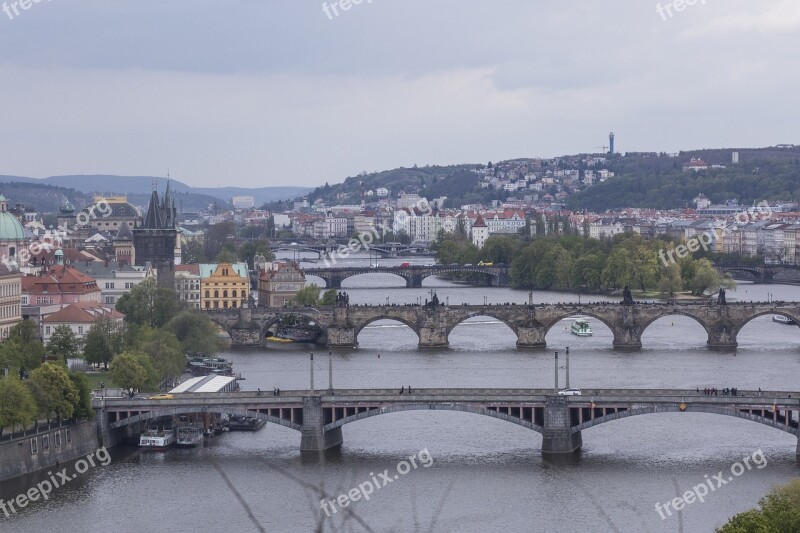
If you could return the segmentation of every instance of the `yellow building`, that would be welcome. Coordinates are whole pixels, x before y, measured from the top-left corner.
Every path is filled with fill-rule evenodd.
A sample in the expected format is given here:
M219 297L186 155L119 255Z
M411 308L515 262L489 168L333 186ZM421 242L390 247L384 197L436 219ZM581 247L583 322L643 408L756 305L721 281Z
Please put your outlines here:
M237 308L241 306L243 300L249 300L250 294L250 280L248 268L246 263L221 263L217 264L200 264L200 283L201 297L200 304L202 310Z
M11 328L22 321L21 306L21 283L22 276L19 270L12 265L8 265L0 263L0 339L7 339Z

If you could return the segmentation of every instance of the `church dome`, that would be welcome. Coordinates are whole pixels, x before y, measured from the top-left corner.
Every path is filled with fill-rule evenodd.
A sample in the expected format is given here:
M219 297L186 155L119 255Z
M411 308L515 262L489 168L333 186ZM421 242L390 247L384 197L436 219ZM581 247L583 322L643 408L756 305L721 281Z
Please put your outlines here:
M60 207L60 213L65 215L69 214L73 214L75 212L75 208L73 204L67 200L66 200L64 204Z
M7 199L2 195L0 195L0 241L20 241L24 240L24 232L23 227L19 220L11 213L7 211Z

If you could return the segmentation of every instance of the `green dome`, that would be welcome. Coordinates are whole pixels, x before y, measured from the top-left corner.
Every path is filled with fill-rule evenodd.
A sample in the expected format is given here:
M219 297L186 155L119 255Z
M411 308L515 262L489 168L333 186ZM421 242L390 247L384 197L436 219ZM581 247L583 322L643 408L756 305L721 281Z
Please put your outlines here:
M7 241L24 240L24 234L22 225L14 215L6 211L0 211L0 241Z

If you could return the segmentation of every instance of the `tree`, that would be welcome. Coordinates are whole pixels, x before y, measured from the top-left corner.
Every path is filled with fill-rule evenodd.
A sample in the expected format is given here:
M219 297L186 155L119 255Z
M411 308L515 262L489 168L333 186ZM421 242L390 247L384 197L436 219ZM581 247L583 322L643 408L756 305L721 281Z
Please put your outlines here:
M116 357L113 363L109 375L114 382L124 389L149 390L155 390L160 382L157 372L147 354L136 352L126 352Z
M236 253L227 248L223 248L217 255L215 259L215 263L233 263L237 262L238 258Z
M701 259L696 262L696 267L693 278L689 281L689 285L694 295L700 296L708 292L712 294L722 287L733 288L736 284L728 277L721 276L710 261L706 259Z
M747 511L736 515L730 521L716 532L720 533L742 533L761 532L768 533L793 532L800 531L800 480L797 479L784 486L775 488L759 502L761 509Z
M15 377L0 379L0 436L2 436L3 428L10 425L12 433L17 426L25 427L32 423L36 418L37 408L34 398L30 391L20 380Z
M167 323L180 309L181 305L174 290L158 287L155 279L149 278L135 286L129 293L122 296L116 304L116 309L126 315L125 322L140 325L147 325L151 327L160 327Z
M198 241L193 239L187 242L182 245L182 259L185 264L197 264L207 262L207 257L203 245Z
M24 320L10 329L8 338L0 344L0 363L14 373L18 374L22 371L29 371L41 365L45 352L44 347L38 339L38 328L31 320Z
M320 301L320 294L321 290L320 287L315 284L311 284L298 291L292 299L293 304L301 306L312 306L319 305Z
M325 291L321 300L321 305L336 305L337 291L334 289L329 289Z
M91 387L88 379L84 373L72 372L69 375L78 393L78 401L75 406L75 410L74 417L78 419L90 419L94 417L95 413L92 407Z
M68 359L77 357L80 350L80 343L70 326L63 324L56 327L51 336L46 348L49 353L56 355L62 358L65 364L68 362Z
M92 326L87 333L84 344L84 356L87 361L91 363L102 363L107 371L108 365L115 356L122 351L123 343L123 329L119 323L111 321L108 317L101 317Z
M683 280L681 276L681 267L675 263L670 263L663 271L659 285L659 289L663 294L667 294L670 298L674 297L675 293L683 289Z
M147 328L140 331L137 346L137 351L148 355L158 375L160 381L177 378L182 374L186 366L186 362L181 343L172 332L164 329L157 329Z
M202 352L208 354L216 353L220 348L222 342L217 335L217 328L207 316L196 310L188 310L180 313L166 324L165 329L173 333L182 346L182 351L187 354Z
M210 227L206 232L204 239L205 256L210 257L216 257L222 250L225 244L230 243L229 239L233 237L237 226L231 221L224 221Z
M80 405L79 393L65 368L59 364L45 363L31 372L29 380L38 387L41 394L37 399L39 412L50 420L51 415L55 415L57 419L68 419L72 417L76 406Z

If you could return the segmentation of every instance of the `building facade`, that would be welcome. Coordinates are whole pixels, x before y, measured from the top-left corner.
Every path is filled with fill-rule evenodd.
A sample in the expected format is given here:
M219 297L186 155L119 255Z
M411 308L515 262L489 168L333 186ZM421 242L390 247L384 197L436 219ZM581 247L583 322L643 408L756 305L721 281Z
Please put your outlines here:
M272 307L284 307L306 284L305 274L294 261L279 261L267 264L265 269L260 273L258 284L258 300L259 306Z
M174 280L176 249L179 245L176 223L177 211L169 182L161 202L157 192L153 191L147 213L142 224L133 229L133 242L135 253L135 265L144 267L149 263L155 269L159 287L174 289Z
M187 264L185 265L177 265L175 275L175 288L178 299L190 308L197 309L201 309L201 281L199 264Z
M250 296L250 281L247 263L220 263L218 264L200 264L200 286L201 294L200 303L203 310L236 308L240 307L243 301L248 301Z
M113 306L100 304L96 302L82 302L68 305L62 309L47 316L41 320L41 336L43 343L47 344L58 326L65 325L71 329L78 340L83 341L87 333L98 320L105 318L116 324L121 326L125 315L115 310Z
M22 321L21 301L22 287L22 275L20 271L12 265L8 265L0 263L0 339L4 339L8 338L11 328Z

